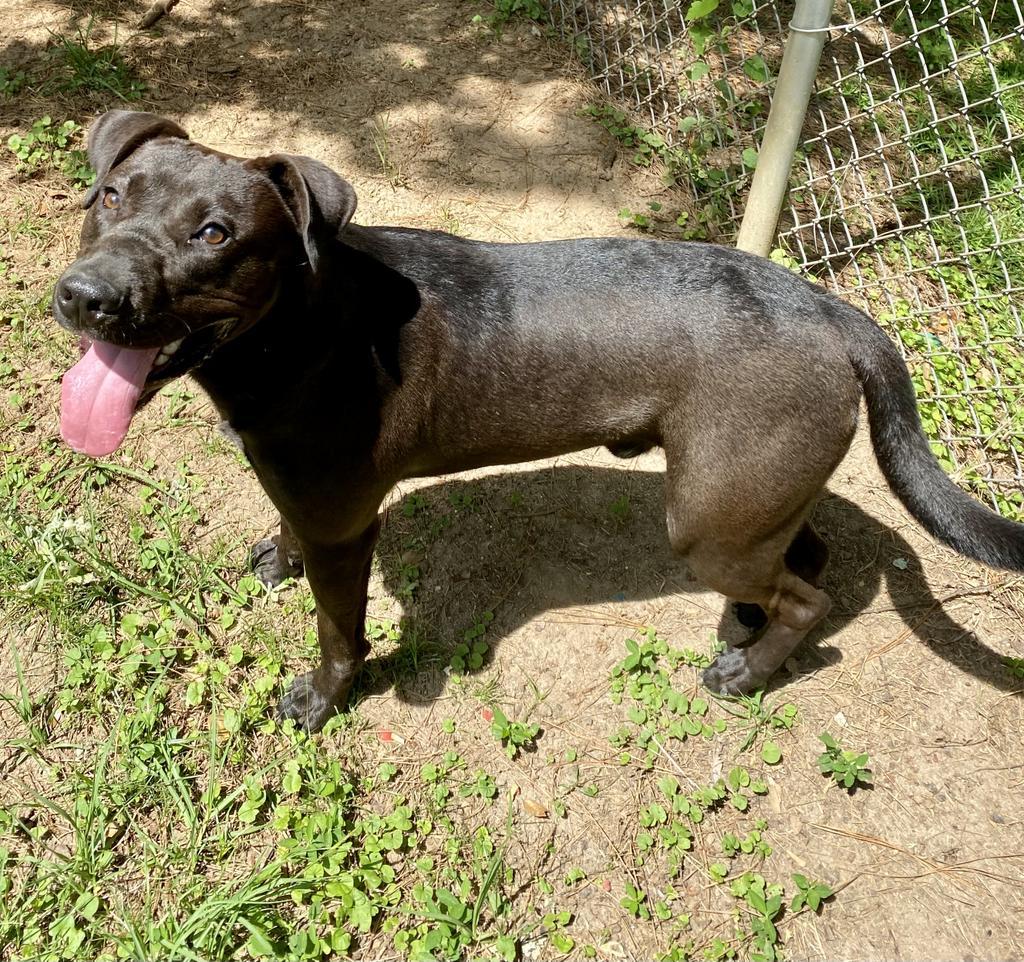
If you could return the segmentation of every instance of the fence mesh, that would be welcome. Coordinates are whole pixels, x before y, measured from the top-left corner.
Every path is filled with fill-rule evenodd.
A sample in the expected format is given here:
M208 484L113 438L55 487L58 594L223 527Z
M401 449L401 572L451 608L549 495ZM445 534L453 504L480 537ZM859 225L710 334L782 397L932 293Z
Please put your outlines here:
M1018 517L1024 507L1024 345L1020 300L1024 289L1024 0L848 0L836 3L780 226L779 247L801 268L870 312L890 331L908 360L933 448L946 467L1005 514ZM693 190L693 208L678 217L683 234L728 239L738 228L794 4L736 0L549 0L549 16L608 94L609 102L592 112L644 163L659 160L670 177Z

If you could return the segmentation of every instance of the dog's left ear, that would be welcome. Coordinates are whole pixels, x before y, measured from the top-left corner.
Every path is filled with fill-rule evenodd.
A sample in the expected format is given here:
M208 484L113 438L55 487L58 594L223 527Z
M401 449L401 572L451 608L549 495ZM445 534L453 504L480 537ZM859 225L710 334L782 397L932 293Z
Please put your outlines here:
M311 269L316 271L319 254L317 244L321 238L335 238L346 226L356 210L357 202L355 191L349 183L324 164L309 157L280 154L259 158L248 163L255 169L262 170L278 190L286 206L294 217L302 239Z

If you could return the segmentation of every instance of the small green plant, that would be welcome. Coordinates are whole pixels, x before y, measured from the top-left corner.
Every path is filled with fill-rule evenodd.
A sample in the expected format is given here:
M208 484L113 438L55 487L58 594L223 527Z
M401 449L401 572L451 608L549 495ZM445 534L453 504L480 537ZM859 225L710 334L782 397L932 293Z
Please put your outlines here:
M24 135L12 134L6 144L17 159L16 169L20 173L31 175L53 169L65 176L77 189L90 185L95 177L84 150L73 145L79 140L82 127L70 119L58 124L47 114L34 122L30 130Z
M1024 680L1024 658L1017 658L1008 656L1003 659L1003 663L1011 677L1022 680Z
M620 905L624 908L634 917L641 920L648 920L652 917L647 904L647 894L628 882L625 887L625 895L620 901Z
M674 650L650 628L642 641L626 639L627 656L612 669L611 694L613 702L620 703L626 695L635 703L628 709L628 719L635 727L624 726L609 739L614 747L621 750L634 745L646 753L647 764L651 764L667 739L685 740L697 736L709 738L726 730L727 724L724 719L706 720L710 702L699 694L691 699L672 685L671 673L682 665L700 668L708 665L709 659L690 650Z
M463 641L455 648L450 661L451 671L460 674L469 671L475 671L481 668L489 647L485 637L486 631L494 616L492 612L486 610L475 622L472 628L466 630L463 635Z
M620 523L625 523L629 518L631 514L631 508L629 496L624 494L609 505L609 511L613 518Z
M0 97L10 98L15 96L27 85L28 81L26 73L21 70L9 70L0 66Z
M76 38L55 36L57 57L64 65L64 77L57 82L58 89L72 92L84 90L105 94L110 94L125 102L138 100L146 90L145 84L134 76L122 56L117 42L107 45L96 45L91 41L92 21L84 32L79 30Z
M763 839L762 833L768 824L763 820L759 819L755 824L755 828L744 837L737 836L732 833L725 834L721 840L723 854L730 858L734 858L740 855L755 855L762 860L768 858L772 852L771 846Z
M514 759L518 754L520 750L528 750L534 748L536 740L540 733L539 725L509 720L502 710L494 707L491 728L492 734L501 741L509 758Z
M390 146L390 128L388 115L384 114L374 119L371 133L374 146L384 176L393 188L404 187L408 180L403 173L399 164L395 159Z
M852 792L858 787L873 785L873 777L871 769L866 767L869 759L867 754L843 749L828 731L818 735L826 749L818 759L819 770L834 780L836 784Z
M651 165L655 160L670 161L671 156L667 143L662 136L631 123L626 112L610 104L587 106L582 113L591 117L602 126L624 147L634 151L632 161L635 165L646 167Z
M752 694L738 696L734 699L723 699L721 703L724 709L749 727L746 738L740 746L740 751L744 751L756 742L759 735L779 731L791 731L797 719L798 711L796 704L790 703L768 705L764 704L764 692L759 690ZM776 764L781 758L781 751L773 741L765 741L762 757L767 764Z
M417 513L427 508L427 500L420 495L413 493L405 498L402 505L402 514L406 517L411 518L417 515Z
M460 787L459 792L460 797L478 797L489 802L494 799L498 791L495 778L478 768L474 773L471 780Z
M633 211L627 207L623 207L619 212L618 217L623 221L624 225L635 228L641 231L649 231L651 227L651 219L649 215Z
M798 889L798 894L791 900L790 911L796 912L801 910L805 905L813 912L817 912L823 901L831 897L833 893L831 888L825 883L809 881L806 877L800 874L794 874L792 878Z
M519 18L535 22L543 22L546 18L546 12L541 0L494 0L494 13L487 15L476 14L472 19L472 23L486 25L494 34L500 34L503 27L515 18Z
M747 871L730 883L730 892L735 898L746 903L751 912L748 918L750 929L748 934L753 950L749 958L763 962L774 962L779 956L778 948L779 936L775 923L782 910L783 888L780 884L770 883L759 873Z

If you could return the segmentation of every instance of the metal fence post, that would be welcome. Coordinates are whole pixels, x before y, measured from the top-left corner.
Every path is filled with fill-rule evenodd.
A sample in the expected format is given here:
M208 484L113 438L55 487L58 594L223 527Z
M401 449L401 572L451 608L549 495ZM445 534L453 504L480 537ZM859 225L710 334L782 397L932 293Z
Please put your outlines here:
M736 244L738 248L764 256L770 253L782 205L785 199L794 154L798 145L832 11L832 0L797 0L766 127Z

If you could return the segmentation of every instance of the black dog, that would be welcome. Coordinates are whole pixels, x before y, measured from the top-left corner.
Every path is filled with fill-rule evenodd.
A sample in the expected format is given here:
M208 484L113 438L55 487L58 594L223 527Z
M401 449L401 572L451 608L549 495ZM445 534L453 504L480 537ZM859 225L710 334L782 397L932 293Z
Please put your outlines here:
M806 522L813 503L852 441L863 391L877 457L895 493L928 531L960 552L994 566L1024 570L1024 526L999 517L965 495L942 473L920 428L911 381L895 346L867 316L768 261L712 245L603 239L530 244L481 244L441 233L351 225L356 199L350 185L314 159L277 155L244 161L194 144L175 123L149 114L117 111L105 115L92 127L89 150L98 178L87 198L80 256L57 283L52 309L61 325L83 336L89 352L63 380L62 434L78 450L102 456L121 444L135 407L171 379L191 371L236 433L281 518L280 536L255 548L260 576L271 584L305 569L316 600L322 664L294 682L279 711L313 731L342 705L368 649L363 632L368 577L382 499L399 479L542 458L600 444L625 457L658 445L665 450L667 519L670 542L702 582L753 610L767 623L753 643L721 653L703 680L717 691L738 694L762 684L829 610L830 600L817 586L827 551Z

